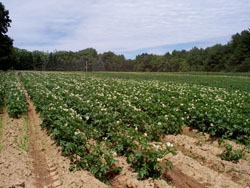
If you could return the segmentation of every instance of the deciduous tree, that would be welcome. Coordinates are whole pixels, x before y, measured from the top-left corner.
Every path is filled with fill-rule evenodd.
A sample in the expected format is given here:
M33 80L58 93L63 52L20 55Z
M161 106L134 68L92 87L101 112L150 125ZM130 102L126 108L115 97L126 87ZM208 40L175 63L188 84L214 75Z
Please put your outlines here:
M0 1L0 69L5 70L10 68L11 66L11 55L13 48L13 42L11 38L6 35L6 34L8 31L8 27L10 27L11 20L9 17L9 11L4 9L6 8L4 6Z

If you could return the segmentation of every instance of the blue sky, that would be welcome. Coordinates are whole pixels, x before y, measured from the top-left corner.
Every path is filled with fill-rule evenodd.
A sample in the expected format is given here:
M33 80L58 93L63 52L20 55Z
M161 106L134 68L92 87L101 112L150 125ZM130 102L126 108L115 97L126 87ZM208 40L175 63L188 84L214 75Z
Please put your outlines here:
M174 0L170 1L164 0L74 0L45 0L41 1L35 0L2 0L2 2L9 11L12 22L8 35L14 39L14 45L17 47L32 50L52 51L55 50L67 50L76 51L90 47L94 48L100 53L107 51L112 51L118 54L124 54L128 58L134 58L137 54L146 53L163 54L168 51L190 49L195 46L204 48L219 43L224 44L230 40L231 35L241 31L250 27L250 0Z

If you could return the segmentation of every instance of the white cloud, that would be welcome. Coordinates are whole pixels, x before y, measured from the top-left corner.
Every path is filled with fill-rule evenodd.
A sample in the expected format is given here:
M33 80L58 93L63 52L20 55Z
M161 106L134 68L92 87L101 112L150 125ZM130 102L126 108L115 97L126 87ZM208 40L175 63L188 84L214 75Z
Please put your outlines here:
M74 51L90 47L96 48L100 52L111 50L118 53L169 44L185 43L204 40L233 34L249 27L250 19L249 15L250 5L249 0L181 0L177 1L155 0L126 0L122 1L118 0L76 0L72 1L64 0L46 0L42 1L32 0L3 0L3 4L10 10L10 16L13 21L9 34L14 40L14 44L18 47L33 50L37 49L42 50L72 50Z

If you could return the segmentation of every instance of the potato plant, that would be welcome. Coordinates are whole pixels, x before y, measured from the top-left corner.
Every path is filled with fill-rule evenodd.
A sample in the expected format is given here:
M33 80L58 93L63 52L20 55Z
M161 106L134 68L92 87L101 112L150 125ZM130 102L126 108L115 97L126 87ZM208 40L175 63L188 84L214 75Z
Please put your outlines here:
M0 113L2 110L2 108L4 104L4 97L5 93L4 84L4 74L2 73L0 73Z
M237 163L242 157L243 159L244 154L244 150L233 150L232 146L230 144L226 144L225 147L225 151L222 151L224 152L220 155L221 159L228 161L232 161Z
M8 113L10 117L17 118L21 117L21 115L27 112L27 106L26 97L22 89L20 84L17 79L14 73L15 72L10 72L6 73L1 73L3 74L2 77L1 87L2 87L0 95L0 103L4 104L3 103L4 99L6 102Z
M245 144L249 144L250 125L249 127L250 94L244 91L228 90L220 88L172 82L165 83L154 80L126 80L98 77L93 74L34 72L21 72L20 76L31 98L36 106L36 110L40 112L43 120L42 127L46 128L48 133L53 137L62 148L63 155L70 157L75 168L82 168L89 171L102 181L106 183L121 170L116 163L117 156L125 156L127 161L138 174L138 179L153 178L159 178L163 171L172 165L167 160L163 160L165 155L176 152L164 143L152 146L152 142L160 142L163 135L181 133L183 125L187 125L221 138L227 138L234 139Z
M121 155L131 158L139 149L142 153L142 158L136 158L132 161L127 160L132 166L139 173L138 177L141 178L151 177L158 178L166 168L161 166L158 160L163 157L168 153L175 151L166 147L161 147L161 150L149 150L149 143L152 138L146 136L146 129L141 132L137 132L135 128L127 125L113 116L112 112L97 105L94 106L89 100L85 101L84 98L72 96L71 87L67 84L67 80L59 77L48 77L51 75L33 76L22 73L22 80L31 98L35 103L37 110L41 112L41 116L43 119L42 127L46 128L48 132L58 143L62 148L62 154L70 157L76 168L82 168L91 172L97 178L106 183L113 177L119 173L121 169L117 165L116 157ZM141 149L142 144L147 149ZM145 165L150 165L146 169ZM59 83L64 85L58 85ZM97 94L95 97L99 97Z

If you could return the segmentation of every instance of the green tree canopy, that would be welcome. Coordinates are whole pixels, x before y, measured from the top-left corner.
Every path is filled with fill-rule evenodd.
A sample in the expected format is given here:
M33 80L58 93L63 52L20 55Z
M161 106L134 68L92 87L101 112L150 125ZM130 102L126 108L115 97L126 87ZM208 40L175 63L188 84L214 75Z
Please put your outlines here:
M6 11L4 6L0 1L0 34L2 35L8 32L8 27L10 27L11 19L9 17L9 12L7 9Z
M0 69L5 70L10 68L11 66L11 55L13 47L13 43L12 39L7 36L6 34L8 31L8 27L10 27L11 19L10 21L9 15L9 11L4 9L6 8L4 6L0 1Z

